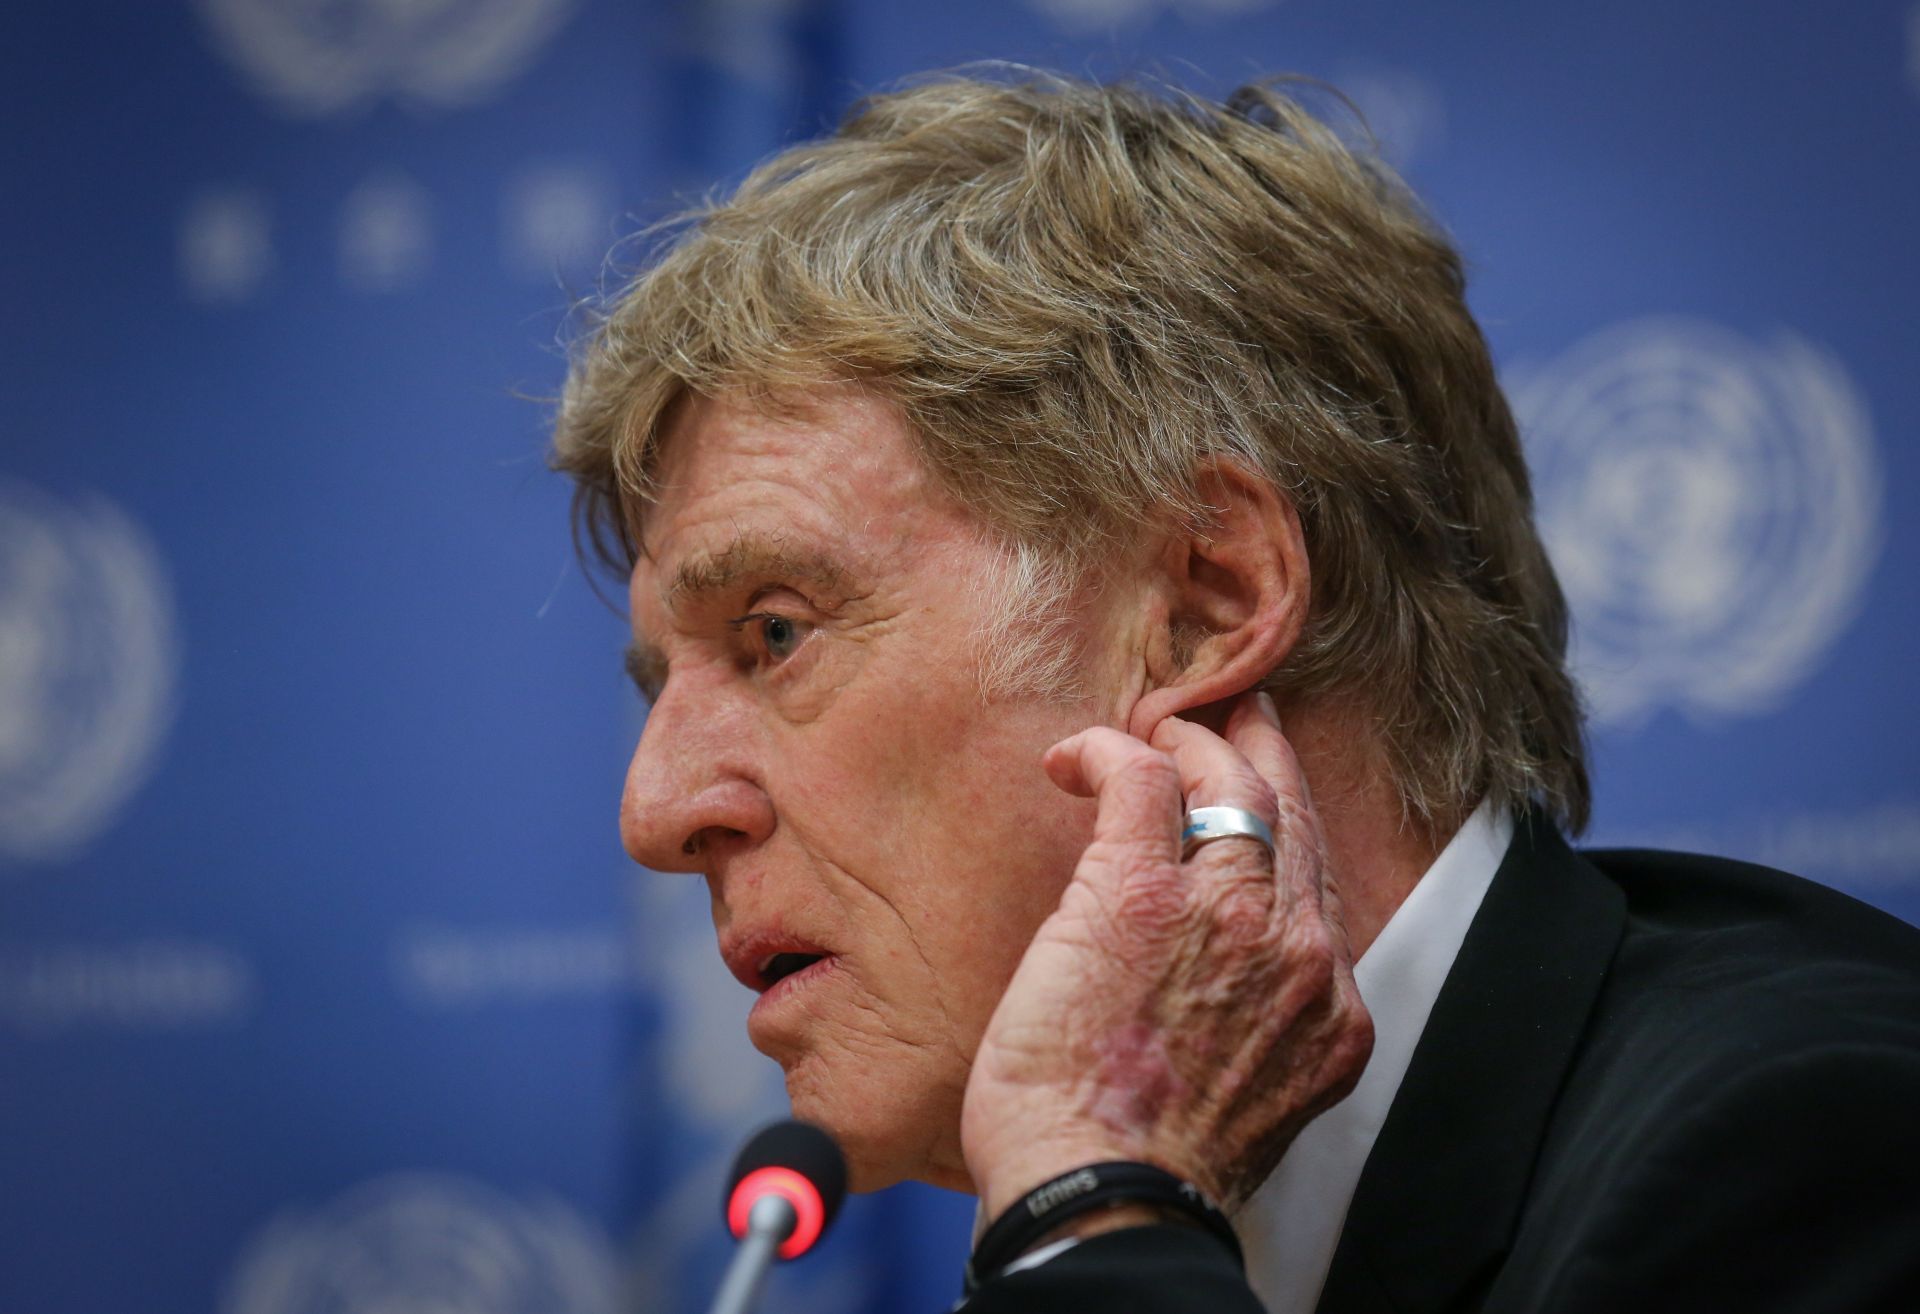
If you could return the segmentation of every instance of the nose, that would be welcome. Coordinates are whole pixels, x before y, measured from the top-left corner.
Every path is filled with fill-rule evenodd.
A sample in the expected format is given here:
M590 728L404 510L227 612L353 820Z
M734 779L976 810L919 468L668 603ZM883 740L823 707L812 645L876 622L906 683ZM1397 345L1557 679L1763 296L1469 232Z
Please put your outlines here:
M774 818L770 800L760 785L746 746L753 738L717 701L698 699L692 690L676 690L671 679L649 712L627 775L619 819L624 847L634 861L657 872L707 872L719 848L762 843L772 832Z

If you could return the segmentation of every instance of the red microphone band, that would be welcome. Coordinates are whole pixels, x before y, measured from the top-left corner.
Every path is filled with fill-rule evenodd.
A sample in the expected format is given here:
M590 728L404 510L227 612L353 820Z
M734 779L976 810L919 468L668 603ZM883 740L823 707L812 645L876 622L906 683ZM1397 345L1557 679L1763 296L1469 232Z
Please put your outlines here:
M733 1190L728 1205L727 1220L734 1237L739 1238L746 1234L751 1207L765 1194L776 1194L788 1199L798 1218L793 1232L781 1245L778 1252L782 1259L792 1259L806 1252L820 1236L825 1220L824 1202L818 1190L808 1179L792 1169L778 1166L767 1166L755 1170L744 1177Z

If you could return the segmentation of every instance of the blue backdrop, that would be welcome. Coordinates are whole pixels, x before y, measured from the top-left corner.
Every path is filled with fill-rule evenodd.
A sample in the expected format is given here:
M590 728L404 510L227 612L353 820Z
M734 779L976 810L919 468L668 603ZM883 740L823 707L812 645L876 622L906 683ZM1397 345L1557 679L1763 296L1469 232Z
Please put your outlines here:
M641 715L619 672L620 627L572 565L560 482L542 470L544 404L562 379L561 322L619 237L794 135L820 130L856 92L916 70L993 56L1106 75L1148 65L1214 92L1269 70L1308 71L1345 87L1469 254L1478 310L1527 422L1548 533L1580 615L1580 664L1596 709L1599 838L1699 846L1786 865L1920 919L1920 759L1914 746L1920 528L1900 508L1920 487L1913 295L1920 289L1920 8L1909 2L1436 6L1369 0L982 0L951 7L757 0L671 5L599 0L125 0L16 10L0 63L0 1128L0 1312L581 1314L702 1308L720 1264L719 1178L738 1136L781 1105L777 1073L744 1044L745 995L718 965L698 883L631 873L613 827L617 788ZM970 1203L911 1187L854 1203L838 1236L781 1277L789 1309L940 1310L953 1296Z

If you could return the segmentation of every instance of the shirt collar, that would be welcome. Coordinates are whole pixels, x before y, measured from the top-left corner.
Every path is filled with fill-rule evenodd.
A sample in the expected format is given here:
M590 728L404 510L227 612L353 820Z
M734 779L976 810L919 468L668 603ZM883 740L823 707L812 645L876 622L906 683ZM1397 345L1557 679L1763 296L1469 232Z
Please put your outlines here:
M1406 1072L1414 1050L1467 931L1513 838L1512 812L1488 799L1482 802L1444 848L1354 967L1355 985L1375 1024L1375 1046L1359 1083L1347 1098L1308 1125L1236 1220L1247 1254L1249 1280L1271 1314L1309 1314L1317 1302L1360 1174Z

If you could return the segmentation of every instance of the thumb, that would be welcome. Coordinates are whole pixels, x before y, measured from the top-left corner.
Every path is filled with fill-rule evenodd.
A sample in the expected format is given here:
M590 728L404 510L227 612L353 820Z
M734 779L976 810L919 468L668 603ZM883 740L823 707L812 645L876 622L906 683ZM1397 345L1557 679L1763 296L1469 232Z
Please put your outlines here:
M1182 799L1179 773L1171 757L1122 732L1108 727L1093 727L1054 744L1041 759L1045 771L1059 788L1077 796L1098 799L1092 846L1105 844L1145 851L1145 855L1172 863L1178 862L1178 831Z

